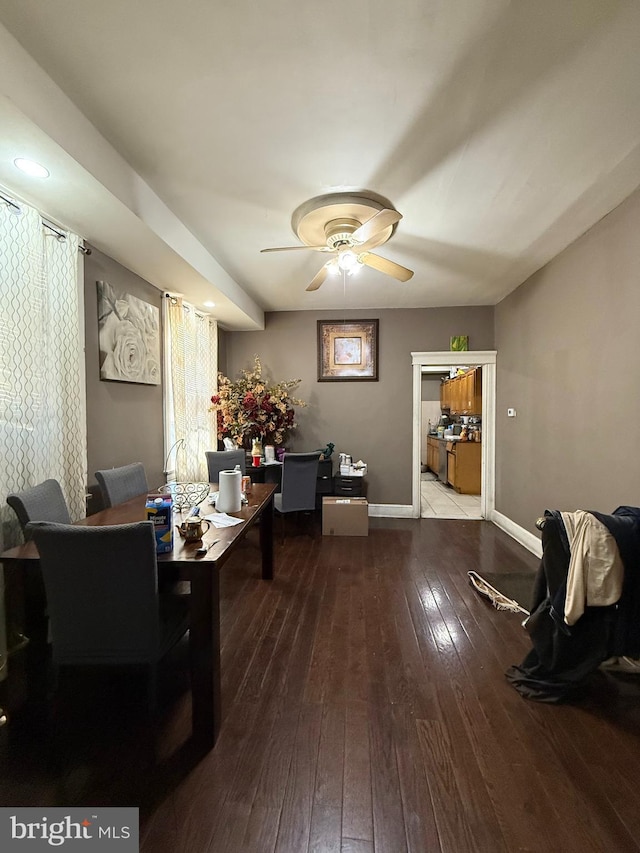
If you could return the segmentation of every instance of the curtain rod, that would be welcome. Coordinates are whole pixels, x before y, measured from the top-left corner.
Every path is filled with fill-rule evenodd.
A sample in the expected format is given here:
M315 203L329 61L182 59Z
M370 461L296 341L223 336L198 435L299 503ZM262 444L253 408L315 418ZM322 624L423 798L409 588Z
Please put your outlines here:
M40 214L43 227L48 229L52 232L57 235L58 239L66 239L66 234L55 227L43 218L42 214ZM12 208L20 212L21 206L0 192L0 199ZM90 255L93 251L88 247L82 243L79 243L78 250L85 255Z

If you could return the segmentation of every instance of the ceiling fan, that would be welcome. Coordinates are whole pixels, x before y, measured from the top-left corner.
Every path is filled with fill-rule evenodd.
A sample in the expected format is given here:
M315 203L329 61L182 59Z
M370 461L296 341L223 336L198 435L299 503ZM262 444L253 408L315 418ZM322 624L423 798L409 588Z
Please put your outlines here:
M281 251L314 250L336 255L323 265L305 290L314 291L320 287L330 272L354 273L362 264L404 282L413 277L413 271L369 251L389 240L402 216L386 199L369 192L355 193L334 193L313 198L298 207L292 217L292 229L304 245L261 249L263 253Z

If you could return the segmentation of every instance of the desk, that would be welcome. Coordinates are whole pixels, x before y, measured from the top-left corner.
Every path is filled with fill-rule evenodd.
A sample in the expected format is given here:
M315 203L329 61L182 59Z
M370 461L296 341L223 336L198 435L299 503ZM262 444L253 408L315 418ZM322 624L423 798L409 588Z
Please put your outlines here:
M192 738L198 749L209 750L214 746L221 724L220 622L219 601L219 571L253 523L258 519L260 526L260 543L262 558L262 579L269 580L273 578L273 495L276 488L274 484L255 484L248 497L249 503L233 516L243 518L243 524L224 528L211 528L204 538L205 543L220 539L203 557L196 557L195 552L200 543L185 543L176 533L173 552L157 555L159 571L165 566L177 567L180 579L191 583L190 643L190 665L192 700ZM77 525L96 526L129 523L146 519L146 493L76 522ZM34 563L40 559L33 541L1 553L0 560L4 563ZM211 484L212 490L217 490L217 484Z
M259 466L247 465L246 473L250 478L253 483L275 483L279 490L282 474L282 463L277 462L269 464L260 464Z
M280 491L282 472L282 463L276 463L267 465L262 464L259 466L248 466L246 474L250 476L252 483L275 483L277 486L277 491ZM316 490L316 494L319 498L317 507L321 507L322 496L333 494L333 462L331 458L319 460Z

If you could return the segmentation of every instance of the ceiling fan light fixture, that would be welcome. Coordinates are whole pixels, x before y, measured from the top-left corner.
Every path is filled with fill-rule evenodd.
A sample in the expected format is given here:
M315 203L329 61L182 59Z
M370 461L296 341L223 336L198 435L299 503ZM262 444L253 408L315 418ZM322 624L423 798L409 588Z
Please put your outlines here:
M354 275L365 266L401 281L408 281L413 275L412 271L371 251L387 242L394 233L402 216L388 200L371 191L355 191L335 192L312 198L302 204L294 211L291 221L292 230L302 245L264 248L261 252L312 250L328 253L335 256L320 268L305 290L317 291L329 274Z
M356 270L359 264L357 255L352 250L345 250L338 253L338 266L342 271L350 274Z

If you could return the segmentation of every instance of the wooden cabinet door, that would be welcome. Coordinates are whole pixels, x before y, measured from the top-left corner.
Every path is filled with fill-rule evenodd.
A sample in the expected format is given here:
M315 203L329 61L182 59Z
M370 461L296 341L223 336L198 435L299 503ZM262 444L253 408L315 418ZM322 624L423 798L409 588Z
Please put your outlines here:
M457 492L464 494L480 494L481 488L481 443L458 442L454 452L448 452L448 468L449 482Z
M482 367L477 367L474 372L474 384L473 407L471 414L481 416L482 412Z
M469 415L474 414L475 398L475 391L476 371L475 369L466 374L465 397L465 414Z
M481 368L474 368L459 378L459 386L458 399L456 405L456 413L467 415L481 415L482 411L482 395Z
M455 489L457 480L456 475L456 456L455 452L447 451L447 482Z
M460 407L462 403L461 390L462 392L462 384L458 375L454 379L450 379L449 383L451 386L451 413L456 415L460 413Z
M435 438L428 437L427 442L427 466L432 472L437 474L438 470L438 461L439 453L438 442Z
M468 409L469 383L470 377L469 373L466 373L459 378L460 388L459 396L460 398L460 403L458 411L461 414L467 414Z
M440 403L441 409L450 409L449 396L449 385L448 381L442 381L440 387Z

